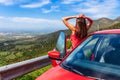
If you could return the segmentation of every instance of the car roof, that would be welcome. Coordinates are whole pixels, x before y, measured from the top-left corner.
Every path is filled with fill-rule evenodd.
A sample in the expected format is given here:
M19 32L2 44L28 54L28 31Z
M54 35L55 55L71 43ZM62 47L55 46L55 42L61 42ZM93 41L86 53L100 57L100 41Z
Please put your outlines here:
M90 33L93 34L120 34L120 29L111 29L107 30L97 31Z

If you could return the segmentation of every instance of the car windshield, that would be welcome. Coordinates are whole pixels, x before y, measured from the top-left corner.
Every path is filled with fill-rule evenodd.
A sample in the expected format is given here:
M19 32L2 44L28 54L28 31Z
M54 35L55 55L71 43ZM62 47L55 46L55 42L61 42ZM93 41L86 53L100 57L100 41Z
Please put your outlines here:
M70 71L70 69L79 74L79 73L81 74L85 74L81 72L87 72L87 70L81 71L83 69L79 69L81 68L81 66L85 68L90 66L81 65L83 64L80 62L85 61L90 61L99 62L105 64L116 65L120 65L120 59L119 61L120 55L120 34L95 34L97 35L93 35L91 36L87 39L81 44L72 52L71 53L62 63L61 65L63 65L69 68ZM91 67L91 69L95 69L95 67ZM99 70L98 68L97 70Z

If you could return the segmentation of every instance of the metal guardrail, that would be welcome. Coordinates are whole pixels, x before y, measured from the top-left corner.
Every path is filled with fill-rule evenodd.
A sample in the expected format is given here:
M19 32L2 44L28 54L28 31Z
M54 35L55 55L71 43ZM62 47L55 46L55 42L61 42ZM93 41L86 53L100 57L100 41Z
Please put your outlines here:
M40 68L44 67L50 64L51 63L49 58L47 57L49 56L41 56L43 57L39 57L35 58L20 62L8 65L0 67L0 80L10 80L25 74L32 71L37 69Z

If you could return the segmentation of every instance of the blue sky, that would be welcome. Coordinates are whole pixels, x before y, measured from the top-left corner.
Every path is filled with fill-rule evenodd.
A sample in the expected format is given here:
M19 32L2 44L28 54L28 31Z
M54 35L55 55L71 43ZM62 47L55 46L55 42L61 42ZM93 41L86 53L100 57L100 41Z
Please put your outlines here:
M98 19L104 17L110 18L113 19L118 18L116 17L120 16L120 0L0 0L0 31L37 31L43 33L64 29L67 29L63 23L62 24L62 20L61 22L62 17L73 15L77 15L82 13L86 15L87 16L91 17L93 19Z

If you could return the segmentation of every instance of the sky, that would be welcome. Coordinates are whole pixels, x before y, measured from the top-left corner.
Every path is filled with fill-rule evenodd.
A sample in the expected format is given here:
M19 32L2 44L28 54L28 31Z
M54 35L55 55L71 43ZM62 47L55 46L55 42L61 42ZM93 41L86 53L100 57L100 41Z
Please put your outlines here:
M76 15L80 14L84 14L89 17L93 19L93 20L105 17L107 18L114 19L120 16L120 0L0 0L0 32L5 31L16 31L14 32L28 31L44 33L48 33L53 32L59 30L67 29L66 27L61 20L63 17Z

